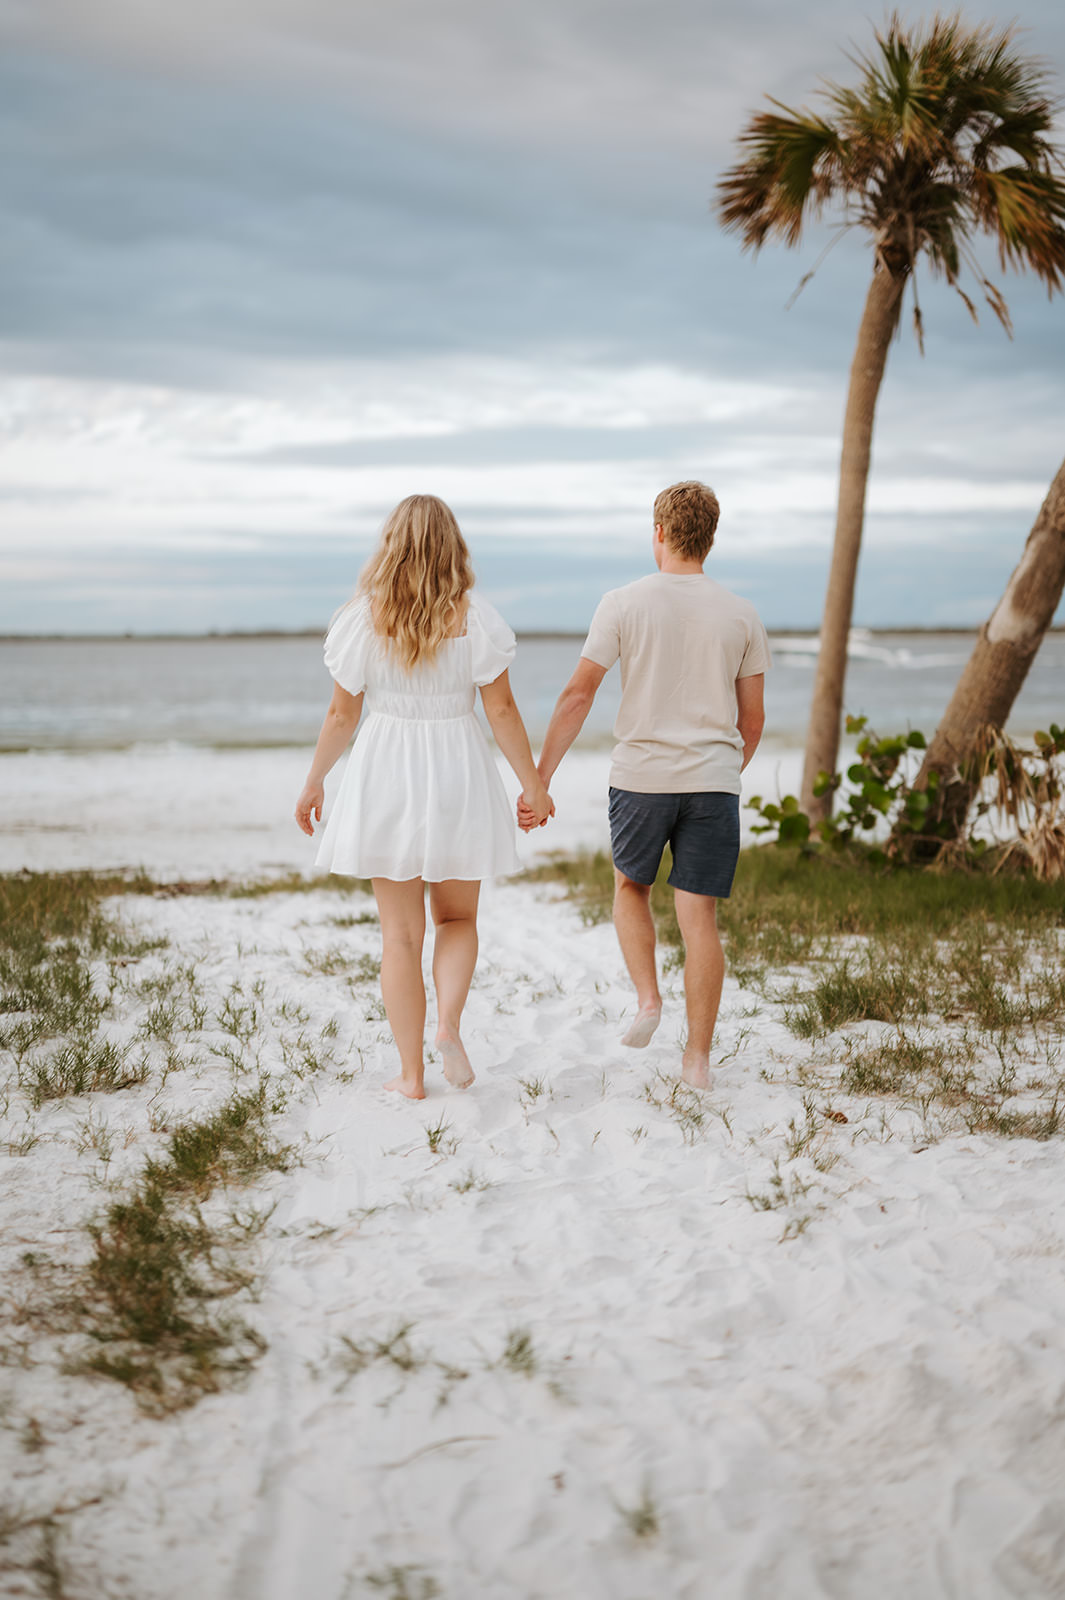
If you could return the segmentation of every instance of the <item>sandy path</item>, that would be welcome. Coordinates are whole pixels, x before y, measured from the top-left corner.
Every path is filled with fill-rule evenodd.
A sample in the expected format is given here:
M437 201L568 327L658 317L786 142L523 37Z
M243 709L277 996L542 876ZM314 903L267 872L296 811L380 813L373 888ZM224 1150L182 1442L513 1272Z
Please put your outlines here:
M334 896L126 902L126 909L205 961L217 990L262 976L272 998L298 994L318 1025L337 1014L353 1083L322 1073L279 1120L283 1137L312 1141L306 1164L261 1186L276 1206L260 1249L261 1291L247 1311L270 1345L250 1384L160 1423L141 1418L122 1389L59 1376L47 1362L29 1374L4 1369L6 1465L23 1508L109 1491L102 1505L61 1520L69 1596L281 1600L404 1592L369 1582L404 1567L409 1592L461 1600L731 1600L916 1600L1065 1595L1065 1193L1061 1145L954 1136L929 1144L914 1117L838 1100L851 1120L835 1125L812 1100L813 1137L796 1153L809 1119L794 1073L806 1055L765 1002L727 983L713 1093L680 1099L703 1118L689 1126L667 1103L682 1013L674 979L660 1035L640 1054L616 1045L630 1004L611 928L591 927L549 893L516 886L488 895L466 1038L479 1080L468 1094L447 1090L435 1068L424 1104L399 1103L380 1088L391 1056L370 983L355 992L300 965L307 947L374 951L376 928L336 929ZM71 1106L57 1106L30 1156L0 1160L0 1202L28 1229L37 1185L43 1222L82 1214L92 1194L70 1147ZM346 1373L344 1338L365 1349L412 1324L398 1355ZM201 1105L225 1086L206 1077L172 1087L175 1105ZM658 1530L637 1538L625 1518L647 1492ZM19 1449L16 1421L37 1415L49 1447ZM137 1171L148 1146L135 1140L115 1163ZM448 1125L434 1154L426 1134L444 1115ZM104 1114L136 1118L98 1095Z

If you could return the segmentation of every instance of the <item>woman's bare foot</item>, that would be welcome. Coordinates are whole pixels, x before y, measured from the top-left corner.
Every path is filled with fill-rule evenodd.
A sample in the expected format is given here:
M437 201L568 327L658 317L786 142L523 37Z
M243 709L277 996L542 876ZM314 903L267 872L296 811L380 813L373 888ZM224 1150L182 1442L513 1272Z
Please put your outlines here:
M709 1062L708 1054L685 1051L682 1060L682 1081L695 1089L706 1090L710 1088Z
M385 1090L397 1092L407 1098L418 1100L426 1098L423 1085L409 1080L400 1075L384 1085Z
M622 1045L635 1048L642 1048L648 1045L659 1025L661 1018L661 1003L641 1007L628 1030L621 1040Z
M457 1031L450 1029L441 1029L437 1036L436 1042L442 1056L442 1068L447 1081L452 1087L466 1088L473 1083L475 1075Z

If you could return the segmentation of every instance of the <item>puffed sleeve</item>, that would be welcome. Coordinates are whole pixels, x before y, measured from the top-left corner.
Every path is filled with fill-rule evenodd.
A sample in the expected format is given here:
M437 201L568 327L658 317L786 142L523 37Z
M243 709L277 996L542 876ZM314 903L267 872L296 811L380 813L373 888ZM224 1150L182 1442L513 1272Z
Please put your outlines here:
M467 624L467 631L471 640L474 684L479 687L491 683L510 667L516 652L516 639L514 633L499 613L490 603L471 592Z
M340 610L331 622L324 644L324 658L326 667L332 679L353 696L361 695L366 685L366 666L370 629L369 609L364 597L359 596Z

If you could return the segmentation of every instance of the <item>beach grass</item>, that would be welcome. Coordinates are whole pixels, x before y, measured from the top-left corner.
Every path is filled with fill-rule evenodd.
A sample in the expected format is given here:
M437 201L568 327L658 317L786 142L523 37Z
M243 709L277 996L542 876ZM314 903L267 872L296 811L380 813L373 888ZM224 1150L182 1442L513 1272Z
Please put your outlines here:
M224 1301L254 1281L237 1247L256 1231L244 1223L212 1222L203 1214L203 1204L217 1187L247 1184L269 1171L287 1171L294 1163L293 1151L275 1142L267 1126L268 1100L262 1086L252 1093L235 1094L204 1119L182 1125L171 1133L163 1156L149 1160L138 1179L87 1226L93 1246L88 1262L69 1273L45 1273L49 1291L26 1313L31 1319L79 1336L78 1350L67 1361L68 1370L110 1378L128 1386L144 1410L159 1413L180 1409L248 1370L266 1346L260 1335L241 1318L221 1310Z
M661 1530L661 1517L655 1496L649 1483L645 1482L637 1501L631 1505L615 1502L624 1527L634 1538L643 1541L655 1538Z
M459 1140L452 1131L452 1124L443 1112L435 1123L427 1126L425 1130L428 1149L433 1155L449 1155L455 1153L459 1145Z
M107 948L115 936L113 927L101 910L101 901L121 894L153 892L157 885L143 874L97 874L89 872L20 872L0 875L0 945L5 949L43 948L45 942L55 939L85 939L94 952Z
M769 940L775 965L783 953L802 961L823 952L823 941L842 935L897 935L920 930L950 934L952 929L970 932L981 923L1020 930L1065 926L1065 883L1042 883L1029 876L969 872L883 871L857 856L807 858L770 844L742 850L731 898L718 903L721 925L733 962L750 957L769 958L761 943ZM613 869L609 856L602 851L555 859L527 871L524 880L565 884L589 923L610 919L613 896ZM672 866L667 854L651 895L661 940L678 948L682 944L666 879Z
M37 1109L47 1100L97 1091L115 1091L144 1082L148 1071L143 1059L133 1060L131 1045L103 1037L100 1024L111 1011L120 970L162 943L132 934L102 904L116 892L143 892L146 879L84 873L22 874L0 875L0 1048L11 1051L19 1084ZM93 965L107 962L105 974Z
M384 1597L384 1600L436 1600L444 1593L435 1579L420 1566L412 1564L390 1566L368 1572L362 1580L367 1590Z
M147 1411L174 1410L219 1387L225 1376L245 1371L261 1351L263 1341L240 1318L223 1312L222 1303L252 1281L238 1251L250 1229L207 1219L202 1206L217 1188L250 1183L264 1173L292 1165L292 1151L274 1141L266 1121L272 1106L265 1084L231 1097L204 1118L174 1126L164 1147L86 1229L92 1246L87 1262L58 1265L29 1251L22 1264L35 1274L35 1291L21 1310L24 1320L53 1333L77 1336L67 1367L123 1382ZM148 1045L164 1048L163 1076L178 1063L174 1034L203 1027L207 1016L192 963L170 965L144 979L125 972L167 942L128 930L105 902L118 895L154 893L157 887L141 876L29 872L0 878L0 1004L7 1015L0 1041L14 1056L16 1083L36 1111L52 1100L140 1087L152 1076ZM259 1026L259 1005L234 991L224 997L215 1023L246 1044ZM110 1163L114 1143L108 1124L91 1108L76 1130L76 1147ZM132 1037L108 1037L102 1029L122 999L145 1008Z
M210 891L239 899L256 899L279 894L308 894L326 891L340 895L372 895L372 885L369 879L357 879L338 874L306 876L296 871L284 875L248 882L217 880L208 885Z
M48 1100L99 1092L112 1092L143 1084L149 1076L148 1064L143 1056L134 1059L130 1047L81 1032L45 1057L30 1057L19 1070L19 1082L28 1093L32 1107L37 1110Z
M415 1371L429 1364L430 1358L417 1350L410 1340L413 1322L402 1322L382 1338L357 1340L347 1335L340 1335L341 1350L336 1354L335 1363L344 1375L338 1388L343 1388L351 1378L357 1376L376 1363L383 1363L405 1374Z
M509 1371L530 1378L539 1370L540 1363L536 1351L531 1331L525 1327L514 1327L508 1331L499 1362Z

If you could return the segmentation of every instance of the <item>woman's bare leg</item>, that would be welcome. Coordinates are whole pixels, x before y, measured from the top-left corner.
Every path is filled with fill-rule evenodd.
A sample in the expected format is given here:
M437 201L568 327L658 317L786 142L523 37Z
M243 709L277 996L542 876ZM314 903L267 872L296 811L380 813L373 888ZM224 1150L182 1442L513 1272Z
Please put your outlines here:
M424 1098L424 1065L423 1054L426 1001L421 965L425 928L424 886L422 880L397 881L375 877L372 882L379 913L382 933L381 994L401 1061L401 1074L384 1086L413 1099Z
M461 1040L461 1020L477 959L478 943L476 920L480 885L478 881L449 880L429 885L430 908L435 928L433 976L437 996L438 1014L437 1043L441 1050L444 1074L454 1087L467 1087L475 1077Z

